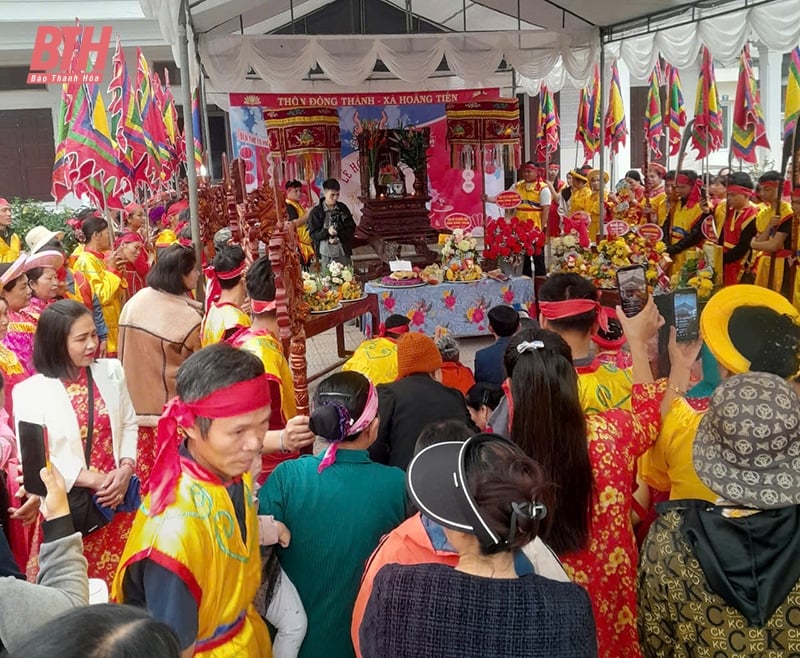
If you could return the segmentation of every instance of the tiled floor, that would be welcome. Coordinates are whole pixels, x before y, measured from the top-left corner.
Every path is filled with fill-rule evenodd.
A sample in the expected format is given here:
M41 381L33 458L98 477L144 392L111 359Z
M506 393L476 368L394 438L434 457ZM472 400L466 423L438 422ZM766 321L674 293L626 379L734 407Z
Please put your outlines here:
M307 356L309 377L315 373L325 369L339 360L337 356L335 330L329 330L323 334L313 337L307 341ZM474 362L474 356L476 351L492 343L494 339L490 336L459 338L461 352L460 361L472 369ZM363 335L355 325L345 325L345 341L347 349L354 349L363 339ZM309 391L312 396L316 386L316 380L309 385Z

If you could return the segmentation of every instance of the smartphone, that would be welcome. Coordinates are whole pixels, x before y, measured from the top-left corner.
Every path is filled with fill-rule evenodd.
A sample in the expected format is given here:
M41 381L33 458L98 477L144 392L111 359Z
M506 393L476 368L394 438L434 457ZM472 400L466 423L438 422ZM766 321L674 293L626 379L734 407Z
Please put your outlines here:
M635 265L621 268L617 272L617 283L620 299L620 304L624 312L627 317L632 317L638 314L643 309L647 302L648 296L646 273L645 267L641 265Z
M40 476L40 470L49 465L49 450L47 428L43 425L19 420L18 427L23 475L24 488L28 493L40 496L47 496L47 489Z
M679 342L689 342L697 339L699 334L698 308L697 291L693 288L676 290L673 295L673 311L674 325L676 329L676 340Z

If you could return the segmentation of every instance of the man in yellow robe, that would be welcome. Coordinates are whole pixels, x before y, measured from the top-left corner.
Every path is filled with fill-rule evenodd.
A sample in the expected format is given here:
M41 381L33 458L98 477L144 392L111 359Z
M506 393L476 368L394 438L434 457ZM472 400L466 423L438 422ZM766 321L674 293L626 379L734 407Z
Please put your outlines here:
M255 261L248 270L246 286L249 297L252 325L242 329L229 339L230 344L237 348L251 353L258 357L264 366L272 397L270 421L270 430L281 430L285 428L288 420L296 416L296 405L292 374L289 364L284 354L279 335L274 277L269 257L265 256ZM262 456L262 470L257 482L262 483L282 461L298 457L300 452L286 452Z
M203 270L207 276L216 278L220 287L220 297L210 304L201 326L201 345L205 347L228 339L241 329L250 327L250 317L242 310L246 297L245 280L244 276L247 268L244 252L240 245L228 245L216 253L211 266Z
M217 345L195 353L180 366L176 382L177 395L165 409L158 426L159 453L151 480L150 491L138 511L112 587L111 598L116 602L146 607L154 617L170 626L177 635L184 657L225 658L236 656L273 656L267 627L254 608L254 599L261 582L262 569L259 542L259 525L249 469L263 448L270 412L270 396L261 362L253 355L226 345Z
M315 254L313 242L310 236L307 224L308 216L308 212L300 203L302 192L302 183L297 180L292 180L287 182L285 186L286 192L286 204L288 219L295 222L297 238L302 266L308 266L311 262Z
M12 211L9 202L4 198L0 198L0 262L5 263L12 263L20 256L20 237L11 229L12 217Z
M754 242L753 264L756 274L754 284L770 288L789 297L788 276L784 276L784 271L788 271L786 265L792 256L789 242L792 236L790 230L793 213L791 204L781 198L778 214L775 210L776 201L783 191L780 173L776 171L767 171L759 179L760 196L764 203L759 206L756 220L756 235ZM765 247L762 251L758 245Z
M409 331L409 317L397 314L393 314L387 318L380 335L364 341L357 347L353 354L343 366L341 370L359 372L365 376L375 385L394 382L398 376L397 345L396 341L403 334Z
M592 195L592 191L588 183L588 177L590 170L588 167L583 167L573 170L569 174L571 193L568 205L568 216L573 216L576 212L581 211L591 216ZM590 238L594 240L596 236L590 234Z

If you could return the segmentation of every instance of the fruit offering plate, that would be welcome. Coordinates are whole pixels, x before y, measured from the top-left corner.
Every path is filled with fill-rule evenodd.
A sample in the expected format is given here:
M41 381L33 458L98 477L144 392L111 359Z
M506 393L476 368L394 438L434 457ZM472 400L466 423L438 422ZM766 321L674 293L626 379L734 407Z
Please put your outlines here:
M342 307L341 303L339 303L334 306L330 308L325 309L313 310L310 311L311 314L323 314L338 310L342 308Z
M358 297L350 299L342 297L340 300L341 303L348 303L360 301L366 299L368 295L364 293L359 297Z
M400 281L394 280L384 276L382 279L376 280L372 283L375 285L382 288L414 288L429 285L418 278L414 279L408 279Z

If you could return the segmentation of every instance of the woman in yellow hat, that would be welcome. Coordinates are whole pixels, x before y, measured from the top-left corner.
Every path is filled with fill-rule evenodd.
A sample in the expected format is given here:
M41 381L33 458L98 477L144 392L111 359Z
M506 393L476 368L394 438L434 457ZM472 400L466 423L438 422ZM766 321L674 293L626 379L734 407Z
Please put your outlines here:
M590 190L589 207L589 212L591 219L589 230L592 241L597 242L600 228L600 170L593 169L588 172L588 185ZM609 200L609 193L608 189L609 177L608 172L602 172L605 185L603 192L603 203L605 206L605 220L609 222L613 210Z

